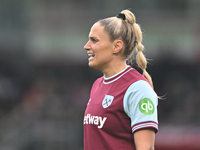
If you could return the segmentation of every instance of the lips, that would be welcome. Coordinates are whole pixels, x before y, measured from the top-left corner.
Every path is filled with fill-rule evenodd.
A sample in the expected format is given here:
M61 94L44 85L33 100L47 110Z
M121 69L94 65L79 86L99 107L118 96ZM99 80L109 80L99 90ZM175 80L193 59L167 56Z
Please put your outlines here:
M92 57L90 56L94 57L94 54L88 54L89 57Z
M92 60L92 59L94 56L94 54L89 54L88 52L89 59L87 60Z

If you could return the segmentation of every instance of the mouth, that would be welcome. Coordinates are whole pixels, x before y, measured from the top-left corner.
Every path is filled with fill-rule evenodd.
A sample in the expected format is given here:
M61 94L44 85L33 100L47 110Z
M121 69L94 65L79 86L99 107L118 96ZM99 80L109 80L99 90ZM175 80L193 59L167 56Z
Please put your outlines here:
M88 56L91 57L91 56L94 57L94 54L92 54L88 53Z
M88 53L89 59L88 58L89 61L93 59L95 55L90 53Z

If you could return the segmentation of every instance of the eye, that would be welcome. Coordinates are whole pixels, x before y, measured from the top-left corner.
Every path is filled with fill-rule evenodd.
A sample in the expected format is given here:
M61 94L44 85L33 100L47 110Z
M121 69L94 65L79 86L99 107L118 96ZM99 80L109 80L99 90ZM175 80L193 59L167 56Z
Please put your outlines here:
M92 37L90 38L93 43L95 43L99 41L95 38Z

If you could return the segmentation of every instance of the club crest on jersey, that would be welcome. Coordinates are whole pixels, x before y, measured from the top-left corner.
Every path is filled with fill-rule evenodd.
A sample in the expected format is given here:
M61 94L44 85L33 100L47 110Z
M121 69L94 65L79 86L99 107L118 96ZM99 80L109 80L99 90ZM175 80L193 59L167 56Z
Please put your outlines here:
M109 95L105 95L104 100L103 98L102 104L103 108L106 108L110 106L114 98L114 96Z

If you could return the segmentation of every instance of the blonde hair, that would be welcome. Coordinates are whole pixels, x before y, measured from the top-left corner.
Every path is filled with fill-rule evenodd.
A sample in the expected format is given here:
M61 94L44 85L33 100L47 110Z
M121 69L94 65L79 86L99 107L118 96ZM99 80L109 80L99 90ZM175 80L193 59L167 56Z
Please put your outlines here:
M127 10L124 10L120 12L125 16L125 18L113 17L102 19L98 21L103 27L104 25L104 30L108 33L110 40L113 41L117 39L121 39L123 41L124 45L123 49L124 51L124 55L127 60L130 59L133 54L135 50L135 48L137 48L137 52L136 59L138 65L143 71L143 76L148 80L152 87L153 89L153 84L152 80L150 76L146 70L147 66L147 61L142 51L143 51L144 47L142 44L142 32L140 27L139 24L136 23L136 19L134 15L131 11Z

